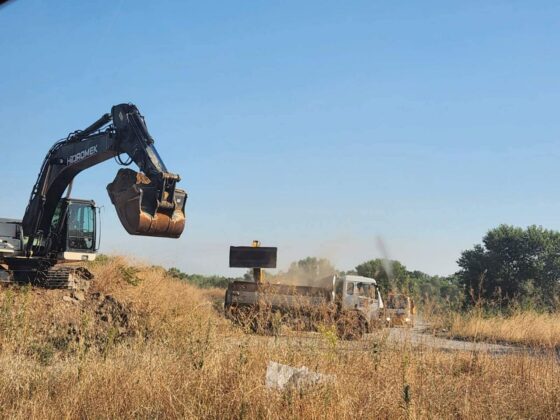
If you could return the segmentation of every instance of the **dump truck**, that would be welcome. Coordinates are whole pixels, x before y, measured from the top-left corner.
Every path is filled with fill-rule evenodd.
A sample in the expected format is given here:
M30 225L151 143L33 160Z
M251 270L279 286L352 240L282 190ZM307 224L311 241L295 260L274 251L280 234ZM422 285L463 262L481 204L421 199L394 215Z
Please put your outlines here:
M169 172L155 149L154 140L149 133L144 119L135 105L125 103L113 106L111 110L85 129L72 132L65 138L54 143L45 157L22 219L0 218L0 282L30 283L52 288L78 288L93 277L82 261L94 261L98 247L99 236L95 201L71 198L72 182L80 172L112 158L125 167L135 162L139 172L129 168L120 169L113 182L108 185L107 189L120 221L129 234L170 238L178 238L184 230L187 193L175 186L180 180L179 175Z
M397 326L414 326L414 322L415 308L413 299L405 294L399 293L389 293L387 296L384 312L385 324L390 327Z
M357 339L381 325L383 302L375 279L354 275L332 275L308 285L249 281L235 281L229 284L225 296L224 308L227 316L235 322L251 327L254 331L267 332L275 331L282 324L289 324L305 330L316 330L323 326L335 325L338 336L344 339Z

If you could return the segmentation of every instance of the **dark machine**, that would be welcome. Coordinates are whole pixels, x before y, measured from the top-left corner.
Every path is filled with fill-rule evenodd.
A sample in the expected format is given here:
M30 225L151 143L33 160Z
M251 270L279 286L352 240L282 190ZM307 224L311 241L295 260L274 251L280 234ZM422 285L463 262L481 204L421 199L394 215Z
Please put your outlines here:
M15 281L39 283L51 287L72 287L76 279L92 277L84 267L69 263L73 261L89 261L95 259L97 236L96 208L93 201L70 198L73 179L81 172L113 157L119 164L127 166L135 162L139 172L127 168L119 170L114 181L106 187L121 223L129 234L136 235L177 238L183 233L185 222L186 192L175 187L181 177L168 171L154 146L154 141L148 131L143 117L133 104L121 104L112 107L111 111L84 130L71 133L67 138L54 144L45 157L22 221L6 219L0 219L0 272L4 268L4 278L8 272Z

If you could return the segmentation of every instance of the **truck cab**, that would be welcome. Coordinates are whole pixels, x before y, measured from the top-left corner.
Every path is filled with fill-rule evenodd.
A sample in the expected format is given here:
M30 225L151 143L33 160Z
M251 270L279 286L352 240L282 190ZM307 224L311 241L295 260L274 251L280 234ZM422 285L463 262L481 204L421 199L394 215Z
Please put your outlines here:
M16 219L0 218L0 283L5 282L11 282L11 276L7 264L6 259L17 255L21 255L22 251L22 244L21 221Z
M13 255L22 248L21 237L21 221L16 219L0 218L0 263L4 257Z
M373 324L378 321L383 306L383 302L375 279L356 275L345 275L338 278L337 287L336 286L340 301L341 310L346 311L357 311L367 320L368 324Z
M415 310L414 301L408 296L401 293L389 293L387 297L387 303L385 309L385 321L388 326L414 326L414 321Z

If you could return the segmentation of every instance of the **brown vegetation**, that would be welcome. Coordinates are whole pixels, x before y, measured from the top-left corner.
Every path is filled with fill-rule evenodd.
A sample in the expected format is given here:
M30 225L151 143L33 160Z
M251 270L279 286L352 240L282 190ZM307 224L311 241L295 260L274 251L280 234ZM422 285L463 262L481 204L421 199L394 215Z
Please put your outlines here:
M507 316L485 315L482 311L475 309L465 314L459 313L453 313L437 316L434 320L435 325L441 329L445 329L448 335L459 338L474 340L511 343L527 346L553 349L560 348L560 313L541 313L533 311L519 311Z
M396 347L388 345L383 334L358 342L342 342L329 329L313 334L277 337L265 337L245 333L224 319L202 291L180 281L168 278L162 269L129 267L126 261L118 258L92 266L96 279L84 301L62 300L69 292L16 288L0 288L0 416L4 418L353 418L517 418L521 417L552 418L560 416L560 369L555 356L510 355L497 357L476 353L448 353L431 350L416 350L406 344ZM271 360L335 375L336 379L331 383L299 391L273 391L266 388L264 382L266 363Z

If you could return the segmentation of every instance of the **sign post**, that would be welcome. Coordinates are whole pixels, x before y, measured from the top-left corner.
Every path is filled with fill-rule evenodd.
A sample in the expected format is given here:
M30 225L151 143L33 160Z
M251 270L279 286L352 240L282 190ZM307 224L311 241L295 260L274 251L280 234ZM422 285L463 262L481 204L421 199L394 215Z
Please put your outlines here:
M229 266L232 267L251 268L253 272L254 281L261 284L264 279L264 273L263 268L276 268L277 260L277 247L260 247L260 241L254 240L251 246L230 246Z

